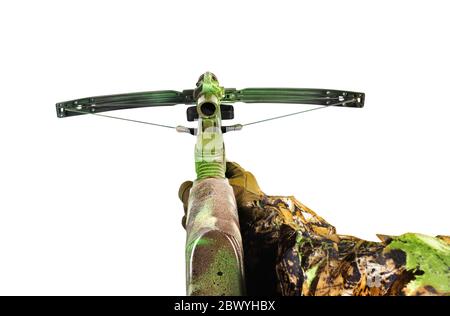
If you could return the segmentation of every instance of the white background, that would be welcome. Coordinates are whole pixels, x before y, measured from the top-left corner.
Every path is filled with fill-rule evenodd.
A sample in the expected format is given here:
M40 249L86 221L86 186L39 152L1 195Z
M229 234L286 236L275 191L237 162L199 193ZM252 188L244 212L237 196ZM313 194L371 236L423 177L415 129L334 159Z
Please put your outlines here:
M376 241L375 233L398 234L411 231L432 234L449 234L450 135L448 90L450 65L448 1L378 1L368 4L361 1L167 1L3 1L0 7L1 170L0 177L0 294L79 295L184 295L184 231L181 226L182 206L177 197L178 186L185 180L194 178L193 149L195 138L166 129L90 116L56 119L55 102L96 95L163 89L192 89L200 73L213 71L225 87L305 87L354 90L366 92L366 107L362 109L332 108L255 126L225 136L228 158L253 171L266 194L294 195L337 227L338 232ZM173 125L185 124L185 105L178 107L121 111L110 114ZM308 108L300 105L252 105L236 104L236 124Z

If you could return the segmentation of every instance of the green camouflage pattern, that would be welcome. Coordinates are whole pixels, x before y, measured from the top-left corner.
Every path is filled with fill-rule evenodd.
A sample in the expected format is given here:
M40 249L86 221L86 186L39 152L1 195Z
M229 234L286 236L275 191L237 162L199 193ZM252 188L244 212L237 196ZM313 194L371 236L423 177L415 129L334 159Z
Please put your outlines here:
M223 137L221 127L221 120L220 101L224 95L224 88L220 87L216 77L211 72L207 72L200 77L193 94L197 105L197 110L199 114L197 134L197 142L195 148L195 167L198 180L210 177L216 177L225 178L225 153ZM201 107L205 104L211 104L214 108L214 113L205 114Z
M243 295L245 291L244 284L242 246L236 203L232 188L229 184L227 179L209 178L187 183L180 190L180 197L188 198L187 212L184 223L187 232L186 249L186 286L188 295Z

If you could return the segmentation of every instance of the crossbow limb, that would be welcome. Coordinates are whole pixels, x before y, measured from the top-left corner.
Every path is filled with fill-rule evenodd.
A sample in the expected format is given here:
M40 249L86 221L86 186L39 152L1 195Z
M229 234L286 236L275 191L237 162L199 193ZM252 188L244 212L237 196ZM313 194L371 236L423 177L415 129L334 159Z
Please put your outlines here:
M198 84L197 89L187 89L180 92L172 90L152 91L132 93L90 97L56 103L57 116L60 118L78 115L98 113L117 110L148 107L171 106L179 104L191 105L196 103L197 94L202 83ZM222 103L279 103L304 104L311 104L325 106L336 106L360 108L364 106L365 93L340 90L324 89L288 88L248 88L238 90L234 88L224 88L219 100Z

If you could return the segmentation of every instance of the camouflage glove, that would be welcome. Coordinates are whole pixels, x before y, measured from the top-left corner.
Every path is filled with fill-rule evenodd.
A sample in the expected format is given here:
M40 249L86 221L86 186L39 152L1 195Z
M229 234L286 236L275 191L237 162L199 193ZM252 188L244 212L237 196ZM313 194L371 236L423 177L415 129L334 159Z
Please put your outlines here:
M226 167L226 177L228 178L229 182L233 189L237 204L238 209L242 209L246 206L251 205L252 201L259 200L264 195L260 189L258 184L253 174L244 170L239 164L232 162L227 162ZM193 183L192 181L186 181L180 186L178 196L183 203L184 213L182 220L182 225L185 229L186 219L186 214L188 205L189 193Z

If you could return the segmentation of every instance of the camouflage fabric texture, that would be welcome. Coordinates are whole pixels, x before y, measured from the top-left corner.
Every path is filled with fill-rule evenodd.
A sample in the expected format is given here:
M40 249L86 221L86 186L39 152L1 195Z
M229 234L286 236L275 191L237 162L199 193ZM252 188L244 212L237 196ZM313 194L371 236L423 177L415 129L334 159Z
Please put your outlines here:
M238 207L240 227L243 241L245 276L248 295L325 296L435 295L450 295L450 237L444 236L432 237L415 233L408 233L398 236L378 235L380 242L367 241L355 237L337 234L334 227L306 206L291 196L268 196L262 192L254 176L235 163L227 162L226 176L233 188ZM192 181L181 184L180 197L186 207L188 194Z

